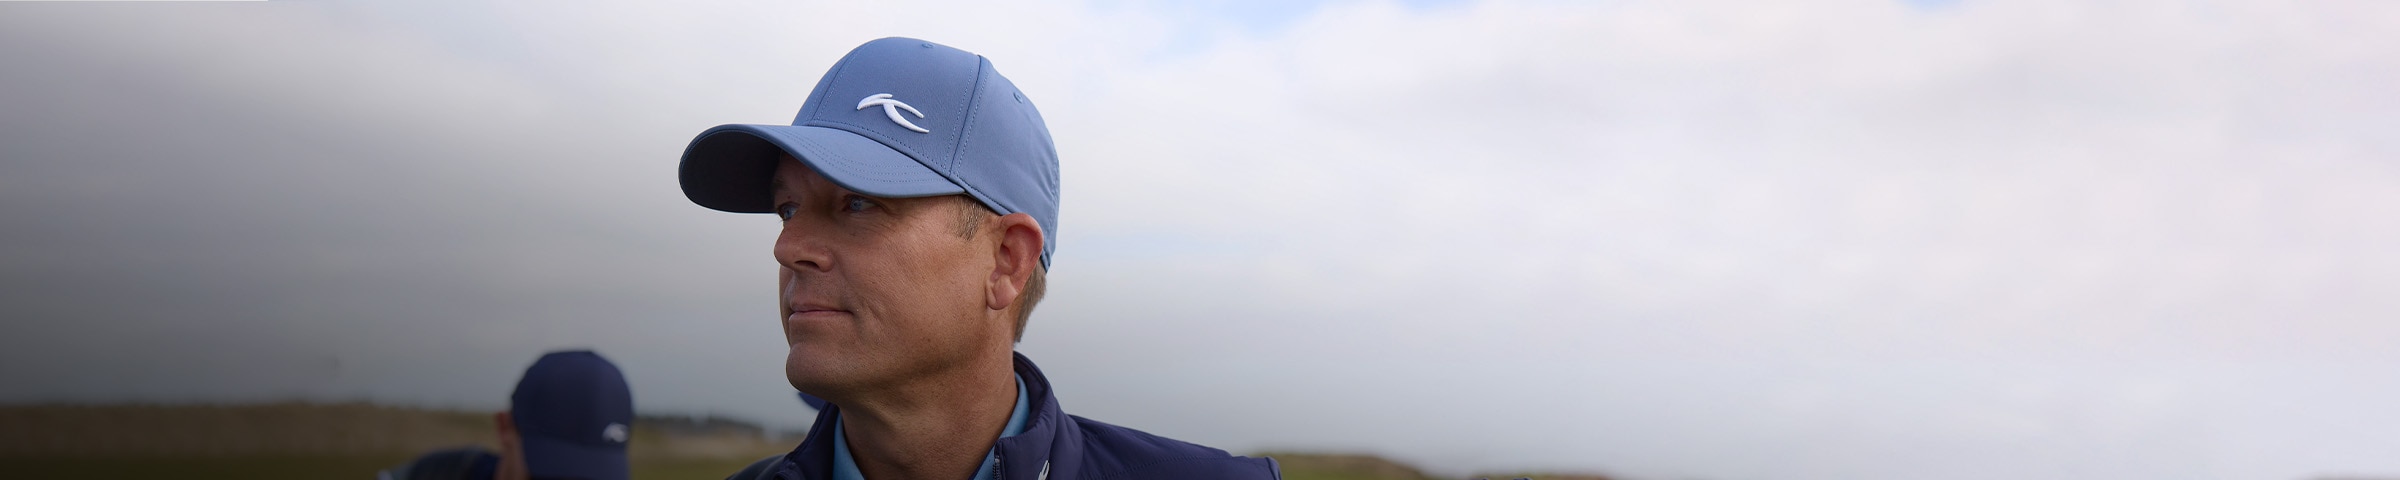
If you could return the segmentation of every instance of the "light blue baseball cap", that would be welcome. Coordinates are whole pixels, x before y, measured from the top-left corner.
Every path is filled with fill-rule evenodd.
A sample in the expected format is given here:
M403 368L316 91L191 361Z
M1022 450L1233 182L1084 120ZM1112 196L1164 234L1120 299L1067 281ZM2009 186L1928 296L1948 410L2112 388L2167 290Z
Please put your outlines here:
M791 125L721 125L702 132L686 147L679 170L680 185L689 199L703 207L737 213L772 213L770 183L780 153L787 153L843 187L872 197L901 198L965 194L1000 214L1025 213L1036 219L1043 231L1042 264L1047 268L1056 245L1059 184L1057 155L1044 121L1032 102L982 56L927 41L895 37L866 42L838 61L816 85Z

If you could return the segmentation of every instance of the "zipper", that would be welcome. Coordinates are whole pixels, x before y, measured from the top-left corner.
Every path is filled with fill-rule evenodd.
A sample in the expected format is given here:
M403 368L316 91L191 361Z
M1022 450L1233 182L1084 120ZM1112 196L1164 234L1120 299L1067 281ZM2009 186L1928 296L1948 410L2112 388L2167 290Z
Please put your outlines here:
M993 464L991 475L992 480L1002 480L1002 468L1003 460L996 447L992 453L993 459ZM1046 480L1050 467L1050 461L1044 460L1037 475L1037 480Z

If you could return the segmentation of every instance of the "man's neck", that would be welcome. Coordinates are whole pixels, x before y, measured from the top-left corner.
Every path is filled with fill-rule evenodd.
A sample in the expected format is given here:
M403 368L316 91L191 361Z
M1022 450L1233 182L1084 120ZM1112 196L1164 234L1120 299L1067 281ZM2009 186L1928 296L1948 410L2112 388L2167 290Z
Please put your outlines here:
M863 475L872 480L954 480L975 478L976 470L1007 423L1017 397L1011 355L1001 354L994 360L979 361L911 382L889 392L877 392L841 405L841 415L848 448Z

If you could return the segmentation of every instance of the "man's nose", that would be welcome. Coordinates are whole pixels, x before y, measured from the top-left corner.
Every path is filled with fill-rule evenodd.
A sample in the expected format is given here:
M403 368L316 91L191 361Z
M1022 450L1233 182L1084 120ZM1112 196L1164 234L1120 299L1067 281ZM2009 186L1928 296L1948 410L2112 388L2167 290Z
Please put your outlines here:
M808 225L805 219L795 218L784 222L774 247L774 254L778 262L782 267L796 271L826 271L830 266L830 257L822 240L822 230Z

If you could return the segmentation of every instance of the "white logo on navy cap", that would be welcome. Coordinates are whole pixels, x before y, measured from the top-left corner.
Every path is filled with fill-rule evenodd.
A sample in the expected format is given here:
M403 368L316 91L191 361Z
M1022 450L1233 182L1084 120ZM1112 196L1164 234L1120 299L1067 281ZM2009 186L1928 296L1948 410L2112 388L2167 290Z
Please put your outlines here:
M881 105L889 118L896 123L910 130L922 133L929 133L929 131L911 123L899 114L899 109L905 109L919 118L925 118L923 114L916 109L900 101L892 99L893 95L888 93L870 95L860 101L855 110L862 110L874 105Z
M604 427L602 434L603 439L609 441L616 443L625 443L628 439L629 434L626 426L620 423L613 423L613 422Z

